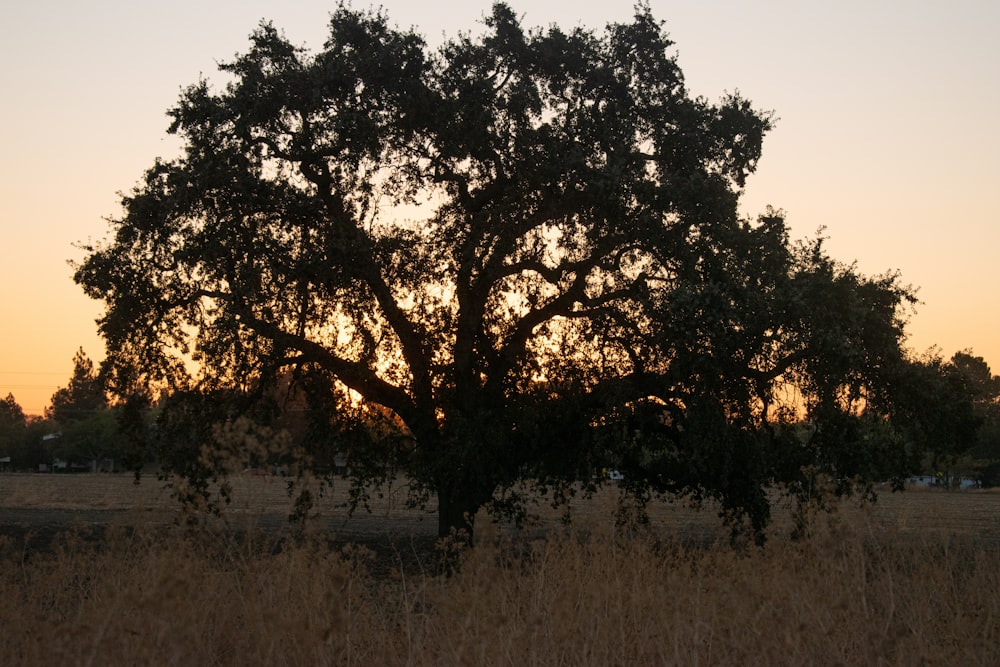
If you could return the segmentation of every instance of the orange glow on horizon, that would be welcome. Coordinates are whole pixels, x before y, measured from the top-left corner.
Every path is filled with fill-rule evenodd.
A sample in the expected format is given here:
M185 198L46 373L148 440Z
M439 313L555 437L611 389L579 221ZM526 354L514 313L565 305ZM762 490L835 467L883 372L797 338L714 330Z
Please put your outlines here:
M786 211L792 239L808 237L824 226L830 254L869 275L899 269L903 282L918 286L921 303L908 328L908 347L919 353L935 345L944 358L968 348L1000 374L1000 289L994 256L1000 244L1000 221L994 195L1000 176L1000 135L989 132L1000 104L1000 87L995 84L1000 45L993 33L1000 20L1000 2L964 3L958 11L946 3L917 0L903 9L892 3L758 4L649 1L654 16L665 20L689 89L713 101L737 89L760 109L773 109L779 121L765 140L758 170L748 181L740 210L753 218L771 204ZM0 221L4 234L0 249L0 397L12 394L27 414L41 415L57 388L68 384L74 352L81 347L96 364L105 356L94 322L102 306L86 298L74 283L67 259L82 258L73 244L106 236L105 218L118 212L118 191L128 192L157 156L176 156L179 142L164 133L180 89L204 77L224 86L215 64L249 48L248 34L266 17L294 43L317 49L324 43L331 4L326 0L278 4L252 1L223 7L192 0L177 0L168 5L63 3L55 13L44 3L12 3L4 17L12 28L0 43L0 87L9 103L0 107ZM418 3L381 0L392 23L416 27L432 47L461 30L477 32L493 0ZM509 2L525 25L596 28L632 17L632 3Z

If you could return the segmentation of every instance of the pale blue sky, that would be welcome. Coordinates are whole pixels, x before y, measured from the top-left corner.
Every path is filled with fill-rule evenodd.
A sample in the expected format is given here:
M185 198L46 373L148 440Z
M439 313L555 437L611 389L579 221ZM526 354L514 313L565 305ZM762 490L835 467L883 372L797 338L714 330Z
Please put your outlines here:
M996 337L1000 296L994 258L1000 245L1000 134L1000 1L984 0L941 2L650 1L655 16L666 20L691 92L711 98L736 89L781 120L766 142L759 172L748 183L743 210L754 215L769 204L786 209L795 236L808 236L824 225L832 254L872 274L898 268L924 301L910 327L912 347L920 351L937 343L946 355L970 346L1000 372L1000 342ZM215 73L215 64L246 48L248 36L262 17L270 19L294 42L321 47L332 2L184 1L165 3L100 0L85 2L33 0L6 8L0 50L0 219L4 235L0 250L0 397L11 391L28 412L40 412L57 385L67 383L74 351L82 345L94 360L104 356L93 322L101 310L72 283L66 259L79 256L71 243L105 235L104 216L116 214L117 191L130 189L155 156L174 156L177 145L165 135L166 113L182 87ZM433 44L458 30L475 31L490 2L386 2L381 3L396 24L416 27ZM597 26L632 16L632 2L511 1L526 25Z

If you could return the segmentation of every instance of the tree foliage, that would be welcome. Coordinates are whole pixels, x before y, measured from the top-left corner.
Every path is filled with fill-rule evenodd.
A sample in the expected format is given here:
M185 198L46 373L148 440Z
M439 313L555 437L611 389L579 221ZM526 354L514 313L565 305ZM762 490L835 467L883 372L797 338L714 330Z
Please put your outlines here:
M92 361L81 348L75 354L73 360L73 372L66 387L59 387L52 396L45 412L45 421L49 435L59 436L48 443L45 462L50 464L53 457L77 465L92 465L105 459L125 461L133 465L142 465L142 456L136 456L121 423L123 406L110 406L104 387L104 382Z
M629 490L717 497L734 517L748 516L759 531L768 519L767 487L777 483L803 486L803 469L824 469L839 477L871 473L841 437L792 444L775 423L799 410L829 422L889 405L886 371L901 360L902 327L913 294L891 274L869 278L827 256L821 239L793 244L779 210L748 221L737 214L738 195L756 165L773 118L736 93L713 102L689 95L670 38L646 6L639 6L632 21L598 30L524 29L509 5L495 4L479 35L461 34L432 52L417 34L392 27L385 15L339 7L331 16L328 41L318 53L306 53L265 22L252 34L249 51L220 66L230 81L220 89L204 79L186 89L171 112L170 130L184 141L180 157L156 161L129 195L107 241L87 247L74 279L107 308L98 325L108 347L106 378L120 396L160 388L259 394L289 370L328 390L315 404L364 405L399 426L406 435L351 448L352 468L374 475L397 469L437 496L441 531L470 527L476 509L506 500L517 481L588 482L606 466L624 469Z
M45 411L45 417L60 424L68 424L87 419L98 411L107 407L108 403L102 382L93 363L81 347L75 354L73 360L73 371L67 386L58 388L50 400L50 404Z
M24 437L27 420L22 408L17 402L13 394L9 393L0 403L0 457L11 456L12 451L18 446Z
M1000 419L1000 377L994 376L985 360L967 351L957 352L947 361L933 350L912 362L898 387L900 410L897 419L924 455L923 473L941 475L943 483L949 481L960 467L962 474L979 477L980 481L992 486L1000 466L1000 440L997 436Z

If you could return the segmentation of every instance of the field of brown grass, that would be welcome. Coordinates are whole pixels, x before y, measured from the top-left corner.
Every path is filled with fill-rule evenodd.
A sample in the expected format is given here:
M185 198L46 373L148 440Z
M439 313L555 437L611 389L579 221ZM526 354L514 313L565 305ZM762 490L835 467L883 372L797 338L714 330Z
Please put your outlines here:
M18 514L31 509L31 517L45 516L46 511L60 518L99 522L124 519L171 522L179 509L162 482L147 475L138 484L128 474L26 474L0 474L0 524L15 521ZM848 500L841 503L837 513L877 531L890 531L898 535L963 535L1000 545L1000 491L947 492L923 488L900 493L883 490L874 504L864 505ZM405 506L406 485L399 483L372 497L369 512L360 510L352 516L346 511L348 483L338 479L316 502L313 521L320 529L348 534L378 532L433 535L436 530L435 506L414 510ZM235 474L231 479L234 501L225 511L231 523L280 527L292 507L284 478ZM711 502L696 510L683 502L650 504L650 528L659 534L691 537L704 542L728 536ZM592 498L578 497L570 500L568 511L574 522L613 524L619 498L617 489L609 486ZM561 524L566 509L554 510L542 499L529 512L528 528L543 532ZM778 501L775 505L772 532L779 537L790 532L792 523L790 505ZM478 525L489 523L488 516L477 519Z
M573 503L573 528L562 527L557 513L541 503L531 526L522 532L480 520L477 547L451 555L459 566L443 576L433 553L406 562L407 541L393 542L397 566L384 567L364 539L359 546L325 539L325 531L410 531L411 535L433 535L436 523L428 512L402 509L399 495L376 500L372 515L346 519L341 488L324 498L314 531L279 539L267 522L287 511L288 500L279 481L248 477L237 479L232 521L269 529L254 533L168 527L175 507L154 479L135 487L125 475L0 475L0 524L29 511L84 519L41 551L31 549L31 541L0 537L0 665L327 665L919 665L1000 665L1000 493L885 492L874 507L843 506L835 514L818 518L808 540L787 540L788 512L778 509L774 534L765 548L732 549L712 508L698 512L678 503L652 507L650 527L626 531L614 529L615 489ZM112 515L98 540L86 519Z

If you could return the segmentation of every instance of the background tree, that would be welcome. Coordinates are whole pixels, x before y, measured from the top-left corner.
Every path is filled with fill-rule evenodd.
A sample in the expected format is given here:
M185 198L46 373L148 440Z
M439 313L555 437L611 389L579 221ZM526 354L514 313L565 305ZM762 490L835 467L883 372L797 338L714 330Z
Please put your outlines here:
M46 439L47 436L52 434L51 424L41 416L29 416L27 420L22 439L15 443L11 453L12 467L18 470L38 471L41 465L51 465L53 461L52 445L54 440Z
M351 468L383 474L388 465L411 476L417 493L437 496L440 532L470 528L479 507L508 504L514 483L526 477L556 483L590 479L606 465L628 466L628 489L640 497L651 491L716 496L733 517L749 516L758 532L768 520L767 485L801 472L778 455L780 441L765 428L779 411L780 387L796 386L813 411L847 412L856 393L878 396L884 380L869 362L899 357L902 307L913 297L892 275L868 279L826 257L821 241L793 247L779 211L749 222L737 216L738 194L755 166L772 119L735 93L715 103L689 96L669 38L645 6L630 21L601 31L524 30L509 6L496 3L480 36L460 35L432 53L417 34L392 28L384 15L340 7L331 15L329 40L315 56L295 47L268 23L253 33L249 51L220 67L231 80L221 91L203 80L187 89L171 112L171 131L185 141L181 157L157 161L130 195L107 243L88 246L74 279L107 308L99 323L108 348L105 377L120 396L160 388L259 395L289 367L342 389L328 396L358 400L402 425L408 436L389 445L357 447ZM837 459L831 442L801 460Z
M56 458L80 465L92 465L105 459L115 460L127 455L129 451L128 443L120 428L119 419L120 409L109 406L102 379L93 363L81 348L74 354L74 368L68 385L55 390L45 414L51 432L58 432L59 437L50 442L51 453Z
M937 408L973 426L953 429L951 436L943 439L946 448L932 448L932 473L943 465L954 473L978 478L980 483L990 486L1000 483L1000 376L994 376L985 360L967 350L954 354L948 362L940 365L947 378L948 393Z
M25 435L27 419L21 407L12 394L8 394L0 403L0 457L12 456L15 449L19 446Z
M937 354L926 354L921 358L915 359L902 375L899 396L899 410L896 421L907 423L906 431L912 440L923 445L918 449L926 453L927 461L923 462L926 471L934 474L947 467L974 439L980 423L975 414L972 400L959 373Z
M107 407L108 403L102 383L92 362L81 347L75 354L73 360L73 371L67 387L59 387L50 399L50 404L45 411L45 417L59 424L67 424L86 419L98 411Z
M966 453L972 462L972 472L982 485L991 487L1000 486L1000 376L993 375L989 366L982 357L974 356L971 351L956 353L950 361L965 379L965 386L970 388L974 403L974 410L981 423L976 439Z

